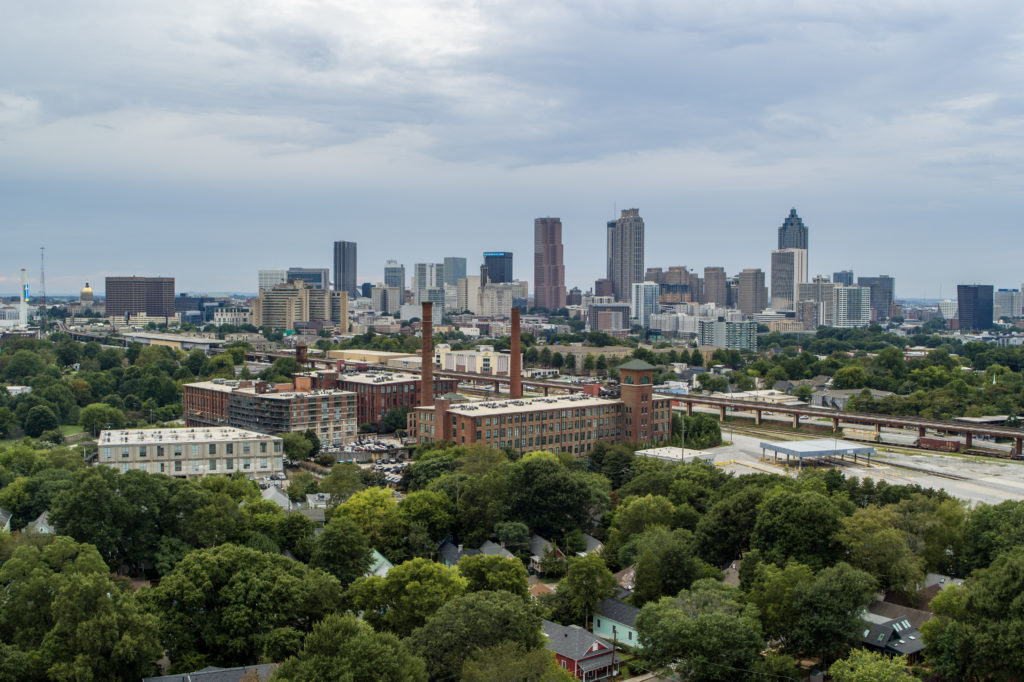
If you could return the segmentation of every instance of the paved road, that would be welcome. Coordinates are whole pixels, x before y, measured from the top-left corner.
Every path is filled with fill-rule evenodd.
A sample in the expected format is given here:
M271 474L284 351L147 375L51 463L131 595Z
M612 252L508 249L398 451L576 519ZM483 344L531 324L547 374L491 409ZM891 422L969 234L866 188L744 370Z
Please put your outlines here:
M1024 500L1024 463L1015 461L925 453L910 455L887 452L882 445L877 458L873 457L871 467L851 466L844 468L847 475L895 484L917 484L927 487L946 490L949 494L968 501L995 504L1007 500ZM760 461L761 455L760 442L775 440L771 434L760 437L732 434L732 445L716 449L716 462L733 460L735 464L723 465L724 469L738 474L764 472L796 476L796 467L787 472L784 466ZM910 466L935 472L967 477L966 480L954 480L929 473L904 469L889 465L888 462Z

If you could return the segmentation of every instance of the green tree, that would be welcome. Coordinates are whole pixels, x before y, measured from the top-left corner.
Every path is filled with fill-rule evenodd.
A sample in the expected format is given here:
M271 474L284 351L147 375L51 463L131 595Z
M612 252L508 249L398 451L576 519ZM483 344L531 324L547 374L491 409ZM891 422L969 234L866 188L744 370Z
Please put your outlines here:
M309 440L305 438L303 434L299 432L286 432L278 435L282 438L284 452L287 457L294 461L303 461L308 460L312 452L312 445Z
M459 573L467 580L466 592L495 591L505 591L525 599L529 598L529 588L526 569L519 560L506 558L496 555L477 554L463 557L458 564Z
M907 667L900 657L889 658L882 654L862 649L855 649L844 659L838 660L830 666L829 673L836 682L901 682L908 679Z
M964 680L1017 680L1024 667L1024 561L1024 547L1018 546L996 558L989 567L976 570L963 587L950 586L929 602L935 616L921 627L926 642L925 657L932 668L949 679Z
M815 567L831 564L837 554L838 547L834 538L840 527L841 511L831 498L815 491L787 488L777 488L767 493L758 509L757 517L751 537L751 547L760 550L765 560L780 565L793 558Z
M411 654L403 643L392 633L377 633L368 625L351 614L328 614L325 619L315 624L310 634L306 636L301 651L284 661L271 678L275 682L351 682L375 680L386 680L390 682L424 682L428 679L423 660Z
M895 510L869 507L856 510L853 515L842 519L842 525L837 538L846 550L846 560L855 567L866 571L876 578L884 591L895 590L908 594L914 591L917 584L924 579L924 561L910 547L910 534L896 527L899 519Z
M718 446L722 443L720 422L711 415L700 413L684 416L685 446L694 449L706 449Z
M340 504L352 494L365 488L362 478L360 469L357 465L350 463L338 463L333 466L329 474L318 483L319 491L330 495L330 505Z
M559 666L553 654L545 649L527 650L511 641L507 640L493 646L477 649L463 663L461 682L572 682L578 678Z
M778 641L788 646L798 623L805 614L801 613L798 607L798 597L806 593L815 580L814 571L808 566L795 561L790 561L782 568L770 563L758 563L755 570L755 576L749 590L748 600L758 608L765 635L771 640Z
M529 529L525 524L515 521L509 521L496 524L494 530L499 540L508 551L518 555L527 551L529 547L529 543L531 535Z
M106 565L92 546L76 543L68 537L55 537L44 546L21 545L0 568L0 642L7 642L7 650L0 644L0 679L37 680L65 680L88 679L132 680L154 673L160 649L156 636L157 619L139 612L125 583L113 580Z
M23 428L27 436L37 437L47 430L56 429L59 425L59 421L55 413L50 407L43 405L37 405L29 410L23 423Z
M676 598L668 597L645 605L635 621L639 640L643 648L640 657L649 666L657 668L672 662L675 673L688 680L720 680L730 676L730 670L749 670L757 663L764 644L756 608L743 603L738 589L711 579L703 579L694 583L690 590L681 592Z
M404 537L404 526L399 509L389 490L381 488L368 488L352 495L349 499L335 510L335 514L351 519L361 528L371 546L387 556L402 544Z
M393 567L384 578L375 577L360 578L351 585L346 597L350 604L356 609L364 612L364 618L373 625L386 628L400 636L408 636L415 628L419 627L442 606L465 591L466 581L457 571L423 558L416 558Z
M457 597L440 607L409 639L410 649L425 660L432 680L457 680L467 657L476 650L493 646L506 641L512 642L527 651L541 649L543 645L540 620L531 605L522 599L504 591L497 592L483 591Z
M599 555L594 553L581 557L569 558L566 578L558 585L558 591L564 593L573 616L578 623L587 624L598 602L613 595L616 584L614 576Z
M82 408L79 418L80 425L95 436L103 429L116 429L123 428L126 422L126 417L122 411L103 403L93 403Z
M405 430L407 426L407 417L410 411L408 407L401 407L388 410L383 417L381 429L381 433L393 433L399 430Z
M636 539L637 550L634 601L637 605L666 596L672 596L689 587L696 578L719 575L719 570L700 561L696 556L693 533L685 529L668 530L662 527L656 527Z
M795 649L819 656L827 662L845 654L852 645L859 641L863 623L860 614L869 602L877 588L877 582L867 573L841 562L818 572L813 582L798 591L796 605L800 615L793 629L792 640Z
M139 595L149 611L159 617L161 641L177 671L192 670L211 665L230 667L256 663L268 650L271 657L283 657L297 652L302 633L311 631L314 623L340 608L342 588L333 576L282 556L269 554L227 543L211 549L194 551L182 559L159 585Z
M454 505L448 496L440 492L427 490L411 492L398 504L399 514L404 525L411 526L415 524L425 532L435 547L440 540L449 535L454 518Z
M833 376L833 388L837 390L856 389L868 387L868 377L863 367L856 365L849 365L837 371Z

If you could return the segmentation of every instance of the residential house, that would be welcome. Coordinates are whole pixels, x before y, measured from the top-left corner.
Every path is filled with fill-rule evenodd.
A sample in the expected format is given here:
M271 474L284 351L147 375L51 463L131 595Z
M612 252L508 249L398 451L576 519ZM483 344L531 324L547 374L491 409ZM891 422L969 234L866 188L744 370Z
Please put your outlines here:
M532 534L529 546L530 556L529 569L536 573L542 573L541 566L542 560L546 557L549 552L554 552L556 556L563 558L566 556L554 544L537 534Z
M49 511L45 510L33 521L28 524L25 529L25 532L33 532L41 534L54 535L56 531L49 521Z
M456 566L462 557L483 554L489 556L500 556L507 559L515 559L516 557L510 552L500 545L491 541L485 541L478 549L464 549L462 545L457 546L446 540L438 547L438 561L450 568Z
M634 564L614 574L614 576L619 587L623 589L632 591L635 587L636 564Z
M275 486L271 486L261 491L261 499L273 502L286 511L292 510L293 504L286 494L281 488Z
M375 549L373 549L371 555L371 560L369 569L364 575L368 577L371 576L386 577L387 573L395 566L392 563Z
M529 588L529 593L533 599L538 599L545 596L555 594L555 590L547 584L542 582L538 582Z
M889 619L866 611L862 616L865 622L862 634L862 644L867 648L891 656L895 655L903 656L912 661L916 659L925 646L922 636L918 629L912 625L908 618Z
M583 557L589 554L601 551L604 546L602 542L588 534L583 534L583 538L585 543L585 549L582 551L577 553L578 556Z
M542 623L546 649L554 653L557 663L577 678L586 682L613 678L617 674L618 664L622 661L614 652L611 644L576 625L564 626L545 620Z
M0 508L0 531L10 532L11 528L11 523L12 513L4 509Z
M593 625L592 629L594 634L611 640L617 644L622 644L633 647L640 647L638 636L635 626L636 617L640 614L640 609L615 598L608 598L598 602L593 618Z

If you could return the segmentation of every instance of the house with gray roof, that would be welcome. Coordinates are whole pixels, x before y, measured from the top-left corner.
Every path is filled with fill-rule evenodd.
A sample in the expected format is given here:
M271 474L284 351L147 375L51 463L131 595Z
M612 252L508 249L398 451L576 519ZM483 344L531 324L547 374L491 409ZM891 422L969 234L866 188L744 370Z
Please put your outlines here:
M56 531L49 521L49 510L44 510L36 519L28 524L25 529L25 532L35 532L40 534L55 535Z
M478 549L464 548L461 544L457 546L446 540L438 547L438 560L449 568L454 567L463 557L479 554L483 554L489 556L500 556L507 559L515 559L516 557L510 552L500 545L491 541L485 541Z
M288 497L286 493L280 488L275 486L271 486L261 491L261 499L273 502L286 511L290 511L294 505Z
M614 653L611 643L576 625L563 626L545 619L542 624L546 648L554 654L558 664L581 680L588 682L596 680L611 679L616 675L621 658Z
M895 655L902 656L912 661L916 659L925 646L920 630L913 626L908 618L887 619L883 616L878 616L870 612L865 612L862 616L865 622L861 635L862 644L867 648L890 656Z
M546 539L536 534L532 534L529 545L530 558L529 567L534 573L542 573L540 566L541 562L548 553L553 551L557 556L562 557L566 556L556 546Z
M0 531L10 532L11 528L10 521L11 523L12 513L4 509L0 508Z
M636 619L641 609L614 598L608 598L598 602L592 620L592 629L594 634L617 643L633 647L640 647L638 636L635 626Z
M588 534L584 533L583 537L585 544L585 548L582 552L578 552L577 555L581 557L586 556L591 553L598 552L602 550L604 546L601 541Z

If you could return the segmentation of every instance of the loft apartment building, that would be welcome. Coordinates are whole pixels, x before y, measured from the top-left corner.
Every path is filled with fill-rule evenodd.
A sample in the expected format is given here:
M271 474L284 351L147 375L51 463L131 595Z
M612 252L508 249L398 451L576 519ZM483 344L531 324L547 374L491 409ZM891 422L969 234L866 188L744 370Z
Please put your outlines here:
M215 426L228 426L272 434L312 430L324 445L341 446L357 438L356 397L354 393L334 388L334 378L326 379L311 375L296 375L294 383L272 385L262 382L217 379L210 381L187 384L183 387L184 418L188 427Z
M358 424L382 424L385 414L394 409L413 408L421 403L421 381L419 376L407 373L383 371L379 372L343 372L336 375L335 385L338 389L353 393L356 398ZM456 379L437 378L433 380L435 398L456 391L458 383Z
M230 427L180 428L144 430L106 430L99 433L98 465L111 467L123 473L133 469L151 473L160 473L183 478L192 478L221 474L232 474L239 470L245 474L264 476L283 472L283 440L278 437Z
M632 360L618 367L621 379L621 399L611 399L580 395L526 399L518 398L488 402L452 404L447 399L437 399L432 406L418 407L409 414L409 435L419 444L445 439L458 444L484 443L499 448L510 447L520 452L543 450L584 455L598 442L654 443L667 441L671 434L671 400L653 397L653 366L640 360Z

